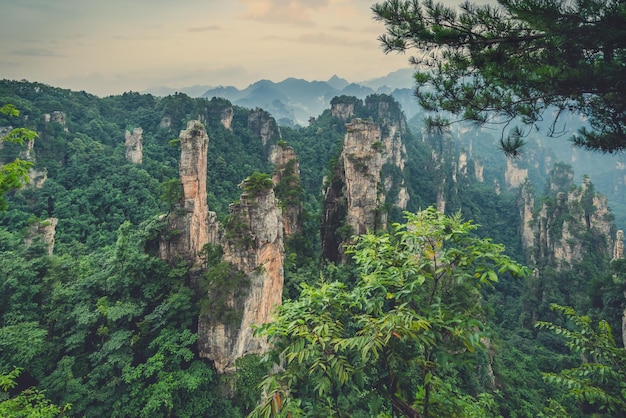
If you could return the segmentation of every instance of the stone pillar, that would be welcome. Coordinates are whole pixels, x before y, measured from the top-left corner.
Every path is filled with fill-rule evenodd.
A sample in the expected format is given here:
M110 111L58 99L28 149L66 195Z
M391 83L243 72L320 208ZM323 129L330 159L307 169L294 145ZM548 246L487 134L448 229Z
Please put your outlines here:
M125 144L126 150L125 154L127 161L128 161L134 164L142 164L142 134L143 132L141 128L135 128L132 133L127 130L125 134Z

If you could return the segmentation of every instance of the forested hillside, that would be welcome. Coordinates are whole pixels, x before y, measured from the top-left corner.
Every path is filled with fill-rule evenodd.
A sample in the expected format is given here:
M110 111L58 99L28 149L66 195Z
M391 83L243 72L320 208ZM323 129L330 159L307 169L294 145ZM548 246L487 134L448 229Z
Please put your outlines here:
M0 115L0 134L22 127L35 131L39 138L22 146L1 141L0 164L19 158L32 162L31 185L6 193L7 209L0 212L0 375L14 379L17 385L0 397L0 412L33 385L57 406L71 405L65 416L331 416L491 416L496 417L623 416L626 370L622 338L626 283L623 248L606 199L594 190L594 177L574 178L573 169L532 143L523 157L513 161L496 151L498 141L480 131L422 130L417 118L409 122L392 96L338 97L306 127L280 127L267 111L236 106L224 99L191 98L183 94L160 97L132 92L104 98L30 82L0 81L0 106L13 103L21 115ZM268 295L257 290L273 280L270 295L282 297L282 309L254 335L250 322ZM207 239L186 254L198 209L205 218L200 228ZM193 148L207 135L205 161ZM188 188L205 180L207 190L195 191L191 199ZM182 168L203 172L199 181Z

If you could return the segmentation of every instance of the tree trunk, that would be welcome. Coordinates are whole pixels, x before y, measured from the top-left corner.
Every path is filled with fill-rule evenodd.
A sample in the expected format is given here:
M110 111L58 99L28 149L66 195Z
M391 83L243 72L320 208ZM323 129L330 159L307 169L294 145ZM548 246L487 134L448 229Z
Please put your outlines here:
M393 410L398 413L406 417L411 418L422 418L422 415L409 404L401 399L395 395L392 395L391 399Z

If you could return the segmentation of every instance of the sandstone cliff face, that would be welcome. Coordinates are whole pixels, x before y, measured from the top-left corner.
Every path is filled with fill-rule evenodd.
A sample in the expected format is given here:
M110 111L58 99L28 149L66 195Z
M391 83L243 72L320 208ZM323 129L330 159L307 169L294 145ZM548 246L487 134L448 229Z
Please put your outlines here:
M132 133L127 130L125 134L125 154L126 160L134 164L142 164L142 147L143 137L142 139L143 130L140 128L134 128Z
M30 226L24 239L24 243L28 248L36 238L40 238L47 247L47 253L49 256L53 254L55 241L55 229L58 222L58 218L48 218Z
M11 126L0 126L0 139L1 139L7 136L13 129L13 127ZM1 140L0 143L0 147L1 147L3 143Z
M182 189L182 196L178 206L167 218L167 238L161 241L159 251L160 257L170 261L174 261L181 257L192 265L198 265L201 261L198 254L204 245L209 242L209 214L206 199L206 192L208 136L203 125L197 121L189 121L187 129L180 132L181 158L179 164L179 170Z
M229 223L225 228L225 232L221 241L223 250L222 260L245 275L248 281L248 289L234 289L226 296L226 308L235 310L240 314L235 322L218 321L210 314L201 315L199 322L199 348L201 357L212 359L219 373L230 373L234 371L235 360L247 354L262 354L271 348L265 338L254 337L252 325L260 325L271 321L273 310L281 303L284 275L283 268L284 252L282 214L272 188L243 193L239 202L231 205Z
M274 118L266 111L259 108L257 108L248 115L248 127L257 137L261 139L263 145L266 146L272 138L281 138L280 130Z
M509 188L514 188L520 186L525 180L528 176L528 168L523 168L519 166L517 160L512 160L507 158L506 162L505 179L506 186Z
M406 146L404 142L404 138L407 132L406 120L398 104L394 101L383 98L382 100L375 96L366 98L365 104L365 108L373 115L375 120L379 121L379 125L381 133L382 155L382 166L393 167L401 172L404 171L406 163ZM392 203L400 209L405 210L410 198L405 185L404 179L395 178L390 174L383 175L384 191L388 191L398 187L398 196L391 196L393 200ZM400 184L393 184L397 182Z
M21 158L34 164L29 170L28 173L29 182L30 186L37 188L42 188L45 183L47 179L47 168L40 168L36 166L36 158L34 150L35 140L31 139L27 143L26 149L21 153Z
M410 197L404 182L404 170L406 162L406 150L404 139L407 131L405 118L397 102L392 97L381 95L371 95L362 103L359 99L349 98L334 99L332 104L334 115L341 118L347 117L357 110L368 115L368 119L355 118L345 124L347 131L344 137L343 147L336 165L332 169L332 174L326 183L323 219L321 229L323 257L328 261L337 262L344 261L344 248L351 236L387 229L387 206L393 206L402 210L406 208Z
M431 162L430 173L432 177L433 183L437 185L436 196L436 207L438 211L445 213L447 202L447 196L453 194L457 194L457 179L458 157L457 148L451 131L449 127L445 127L440 132L422 129L422 140L431 147Z
M518 206L520 213L521 224L520 229L523 248L530 249L534 247L534 231L531 224L533 217L533 213L535 205L535 196L534 189L531 183L527 178L520 188L518 196Z
M340 119L343 121L347 121L354 116L355 105L354 103L340 102L336 102L331 105L331 115Z
M253 336L252 324L258 325L269 322L274 308L281 303L284 276L283 269L284 250L282 212L274 193L272 180L263 187L250 188L248 181L242 183L244 191L239 202L231 205L229 219L225 227L219 226L214 212L209 212L206 202L207 157L208 139L204 126L198 121L190 121L186 129L180 132L181 157L179 165L181 192L180 202L166 217L166 225L159 242L159 256L173 264L183 259L190 267L191 281L200 289L203 275L207 275L205 261L199 254L206 244L220 245L223 250L221 262L229 266L226 276L217 285L209 286L208 294L199 295L210 304L217 298L222 302L217 312L208 311L201 314L198 323L198 344L200 355L213 361L220 374L233 372L235 360L247 354L262 353L270 349L267 340ZM211 283L212 277L203 278Z
M547 189L554 197L548 199L536 210L530 222L526 213L532 210L530 194L524 201L529 207L524 209L524 228L531 228L522 236L526 236L524 243L529 245L527 249L529 265L551 266L558 270L567 269L582 261L587 251L584 247L584 236L592 236L596 244L592 251L609 256L613 253L615 233L611 215L606 198L596 193L589 179L585 178L580 187L573 186L573 176L570 169L559 167L554 170ZM532 238L528 237L532 230Z
M381 171L383 164L381 136L380 130L374 122L354 118L351 123L346 124L347 130L341 155L325 194L325 212L322 230L322 249L324 258L330 261L339 261L343 259L343 246L351 235L384 229L386 225L386 213L380 210L385 202L385 195L379 186L381 181Z
M302 205L300 181L300 172L298 160L294 149L287 145L279 144L271 146L269 160L274 166L273 180L277 197L280 201L283 209L283 224L285 238L301 230Z
M480 182L484 182L484 166L482 162L478 159L477 159L475 160L474 161L474 167L476 180Z
M234 111L232 107L227 107L222 110L220 117L220 122L224 127L224 128L232 131L232 122L234 115Z
M36 159L34 148L35 143L35 139L31 139L26 142L26 147L20 154L19 158L30 162L34 164L28 171L28 183L25 187L31 186L37 188L42 188L47 179L47 168L40 168L35 165ZM4 143L1 139L10 134L13 129L13 126L0 126L0 151L3 147ZM0 155L0 166L9 162L2 159ZM56 113L63 114L60 112L54 112ZM48 119L50 116L48 113Z
M43 116L44 122L48 123L52 122L54 123L58 123L64 127L64 131L68 132L68 129L66 123L66 116L64 112L59 111L55 111L50 114L44 114Z
M622 230L618 230L616 234L616 237L613 252L613 259L620 259L624 258L624 231Z
M170 129L172 124L172 120L171 117L166 115L167 116L163 116L160 122L159 127L162 129L168 130Z
M386 214L379 212L379 208L385 203L385 195L379 191L383 161L381 150L377 148L381 141L380 129L373 122L356 119L346 125L348 131L344 139L344 144L341 156L344 169L345 188L344 193L347 203L346 224L350 225L354 233L359 235L366 233L368 229L373 231L386 228Z
M66 126L66 117L64 113L60 111L55 111L50 114L44 114L43 116L45 123L54 122L61 124L62 126Z

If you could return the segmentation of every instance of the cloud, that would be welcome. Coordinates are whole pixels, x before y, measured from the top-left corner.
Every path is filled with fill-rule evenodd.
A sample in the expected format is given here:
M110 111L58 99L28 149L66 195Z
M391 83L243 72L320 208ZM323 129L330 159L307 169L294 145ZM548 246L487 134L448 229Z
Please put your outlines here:
M207 25L209 26L197 27L193 27L188 29L188 32L198 32L215 31L223 29L220 26L216 25Z
M150 41L162 39L161 36L148 36L140 35L136 36L122 35L117 35L112 38L113 39L127 41Z
M360 48L372 49L376 45L375 41L371 40L350 39L342 36L337 36L326 33L307 33L296 37L274 36L266 37L265 40L291 42L299 44L322 45L339 47Z
M332 0L242 0L246 5L247 9L244 13L244 16L249 19L272 23L312 24L311 14L316 11L322 10L328 7Z
M33 48L31 49L27 49L13 50L12 53L14 55L24 56L43 57L62 57L63 55L51 50L40 48Z

